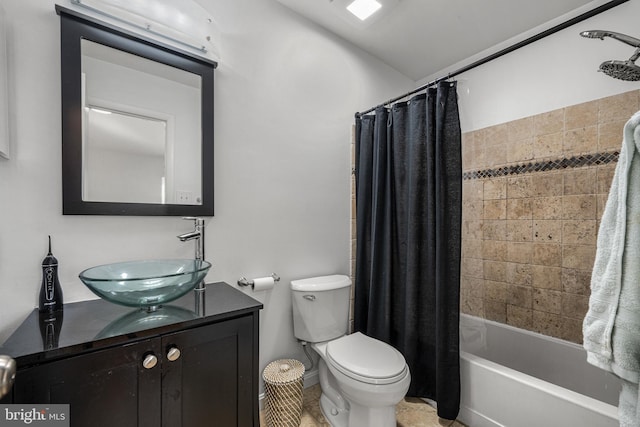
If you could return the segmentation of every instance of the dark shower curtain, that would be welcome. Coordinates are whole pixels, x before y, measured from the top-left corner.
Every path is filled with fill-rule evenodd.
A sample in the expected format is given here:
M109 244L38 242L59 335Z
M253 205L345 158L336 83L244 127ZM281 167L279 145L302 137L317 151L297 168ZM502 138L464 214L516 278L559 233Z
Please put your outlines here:
M403 353L411 371L412 380L408 396L431 398L437 402L439 417L455 420L459 410L460 390L459 367L459 294L462 172L461 167L461 135L457 102L456 83L442 82L407 102L395 104L390 110L379 106L374 114L356 117L356 183L357 239L354 324L356 330L389 343Z

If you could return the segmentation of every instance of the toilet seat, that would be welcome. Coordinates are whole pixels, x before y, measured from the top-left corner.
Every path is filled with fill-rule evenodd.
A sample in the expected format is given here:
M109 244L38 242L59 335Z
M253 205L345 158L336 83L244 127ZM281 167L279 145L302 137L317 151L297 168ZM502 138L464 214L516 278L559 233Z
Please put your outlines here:
M327 343L326 350L327 359L330 365L346 376L361 382L380 385L393 383L399 381L406 376L407 366L403 355L390 345L357 332L340 338Z

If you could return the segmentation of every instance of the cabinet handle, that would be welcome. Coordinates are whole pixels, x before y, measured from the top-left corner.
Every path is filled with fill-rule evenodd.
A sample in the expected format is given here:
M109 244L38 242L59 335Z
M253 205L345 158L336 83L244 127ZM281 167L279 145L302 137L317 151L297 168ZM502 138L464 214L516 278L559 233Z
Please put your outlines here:
M180 350L176 347L172 347L168 350L167 355L167 359L172 362L178 360L181 354Z
M158 360L156 356L152 354L148 354L144 359L142 364L145 369L151 369L157 365Z

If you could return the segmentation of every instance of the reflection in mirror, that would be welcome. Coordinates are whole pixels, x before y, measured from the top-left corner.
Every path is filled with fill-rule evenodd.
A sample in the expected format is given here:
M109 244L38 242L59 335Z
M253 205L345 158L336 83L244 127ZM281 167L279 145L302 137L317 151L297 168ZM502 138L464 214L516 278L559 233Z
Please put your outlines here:
M84 155L82 168L83 196L84 201L201 204L200 131L200 100L201 80L200 76L84 39L81 41L82 59L82 74L84 86L83 151Z
M166 203L166 184L167 122L150 117L139 116L94 106L86 106L85 111L85 119L84 124L87 128L83 142L83 200L103 202L125 202Z
M213 73L215 62L141 38L63 7L55 6L61 20L63 148L63 214L213 216Z

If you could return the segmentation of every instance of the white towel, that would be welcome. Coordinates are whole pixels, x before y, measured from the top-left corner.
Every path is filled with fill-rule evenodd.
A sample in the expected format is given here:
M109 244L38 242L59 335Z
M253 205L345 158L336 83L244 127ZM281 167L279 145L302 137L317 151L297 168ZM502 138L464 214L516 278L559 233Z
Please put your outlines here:
M640 111L625 124L622 147L598 234L596 255L591 281L591 293L588 310L583 325L584 346L587 351L587 358L590 363L615 374L624 380L620 399L619 416L622 427L640 427L640 407L638 403L640 375Z

